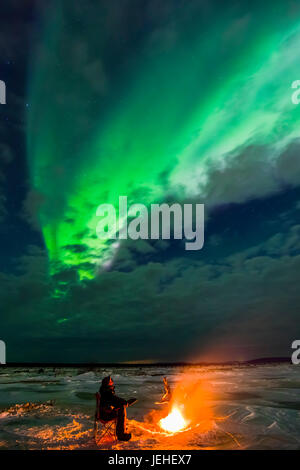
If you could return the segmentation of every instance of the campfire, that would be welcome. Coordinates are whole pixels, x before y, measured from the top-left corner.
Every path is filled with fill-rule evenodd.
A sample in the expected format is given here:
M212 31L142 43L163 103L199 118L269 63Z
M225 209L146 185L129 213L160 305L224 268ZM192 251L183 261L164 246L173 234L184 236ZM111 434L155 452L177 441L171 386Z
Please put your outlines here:
M174 405L171 411L168 415L167 417L161 419L159 422L160 427L165 431L172 433L175 433L183 430L187 427L189 423L183 416L183 415L180 410L176 405Z
M212 404L214 397L211 386L208 381L202 380L195 380L192 374L184 373L177 380L171 390L166 378L164 378L164 384L165 392L160 401L155 402L160 407L151 411L145 418L143 423L132 420L133 428L138 429L144 433L150 434L156 439L155 448L161 448L165 445L169 448L185 448L185 446L192 446L193 434L195 431L199 437L205 439L205 435L212 430L216 430L216 422L226 421L231 415L223 416L215 416ZM225 430L223 432L234 441L239 448L240 446L238 439L232 434ZM140 434L138 439L143 439L145 434ZM169 441L167 444L165 440ZM222 432L221 428L218 429Z
M158 418L156 422L160 430L171 435L185 431L195 427L199 428L204 432L211 428L213 420L213 414L210 406L211 394L209 389L204 381L199 381L195 382L193 378L185 373L177 383L172 391L165 377L164 382L165 393L159 403L167 407L158 413Z

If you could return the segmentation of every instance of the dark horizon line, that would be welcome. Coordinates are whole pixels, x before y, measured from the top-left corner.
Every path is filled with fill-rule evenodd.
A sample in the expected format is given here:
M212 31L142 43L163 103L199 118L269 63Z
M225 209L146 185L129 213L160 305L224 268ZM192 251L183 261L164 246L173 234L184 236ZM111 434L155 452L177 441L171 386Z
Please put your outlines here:
M57 368L70 367L117 367L121 368L140 367L169 367L192 366L198 366L243 365L252 365L274 363L291 363L291 357L263 357L255 359L243 361L208 362L203 361L201 362L151 362L147 363L143 362L128 363L124 362L120 363L100 363L90 362L74 363L52 362L9 362L5 364L1 364L0 367L53 367Z

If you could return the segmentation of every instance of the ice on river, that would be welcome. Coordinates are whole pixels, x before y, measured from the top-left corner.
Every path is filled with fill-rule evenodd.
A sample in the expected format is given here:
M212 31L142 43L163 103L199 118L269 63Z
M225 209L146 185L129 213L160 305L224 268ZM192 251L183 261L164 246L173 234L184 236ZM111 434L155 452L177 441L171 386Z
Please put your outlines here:
M42 369L0 368L0 449L200 449L300 449L300 367L287 364L276 365L199 367L195 366L186 368L172 367L159 367L97 368L90 370L71 368L48 368ZM212 392L209 405L213 411L213 419L205 430L200 426L191 426L181 433L175 434L164 433L157 427L149 426L147 417L151 411L160 409L158 402L163 392L162 377L166 375L172 390L183 380L187 373L196 383L202 382L209 386ZM105 439L96 444L93 435L95 404L95 394L103 377L110 374L114 378L117 394L126 398L134 397L138 398L138 403L128 409L128 427L133 436L129 443L117 443L111 439Z

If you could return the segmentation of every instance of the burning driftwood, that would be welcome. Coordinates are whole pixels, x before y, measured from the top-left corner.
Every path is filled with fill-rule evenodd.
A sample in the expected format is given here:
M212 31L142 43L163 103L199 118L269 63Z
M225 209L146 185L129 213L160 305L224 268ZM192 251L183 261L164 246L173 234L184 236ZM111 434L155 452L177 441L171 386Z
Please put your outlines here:
M172 392L165 376L164 378L164 394L161 400L160 404L167 404L164 415L158 420L158 424L161 429L169 433L176 433L186 431L192 426L200 427L204 430L211 426L212 418L212 411L208 404L210 394L199 380L196 384L193 379L186 374L183 381L179 382Z
M166 404L170 402L172 398L172 394L171 389L169 385L166 377L163 377L164 391L163 395L160 401L155 403L158 404Z
M191 437L191 433L197 432L197 435L201 434L202 436L213 430L217 429L230 437L239 447L240 444L235 436L226 431L216 427L216 422L226 421L231 415L225 416L214 416L212 403L214 398L210 384L204 380L195 380L192 374L186 373L177 378L175 387L171 390L166 377L163 378L164 392L160 401L155 404L163 405L160 409L152 410L145 418L144 422L140 423L136 421L131 423L142 431L150 434L157 439L157 445L160 445L158 440L168 438L172 436L172 446L180 445L187 445Z
M166 377L163 377L164 393L160 401L158 404L168 405L167 411L167 415L159 420L159 426L165 431L173 433L178 432L182 430L188 426L189 422L185 420L181 412L180 407L176 405L172 406L172 393Z

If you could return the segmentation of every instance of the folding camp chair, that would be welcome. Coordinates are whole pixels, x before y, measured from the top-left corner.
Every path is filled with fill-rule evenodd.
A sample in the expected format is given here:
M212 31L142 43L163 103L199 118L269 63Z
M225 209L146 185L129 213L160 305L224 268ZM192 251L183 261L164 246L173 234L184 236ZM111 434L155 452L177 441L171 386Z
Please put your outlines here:
M102 420L100 417L100 401L101 397L99 392L97 392L96 395L96 407L94 427L94 438L97 443L99 443L105 437L110 437L112 440L117 441L116 430L116 425L117 419L115 418L109 421ZM100 437L98 440L97 437L98 431L100 431Z

